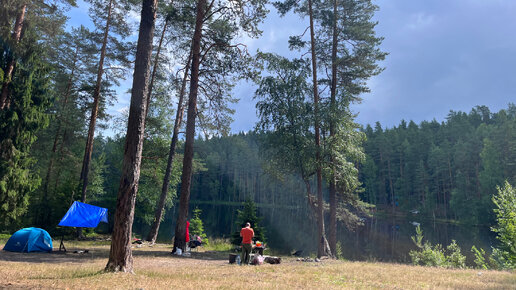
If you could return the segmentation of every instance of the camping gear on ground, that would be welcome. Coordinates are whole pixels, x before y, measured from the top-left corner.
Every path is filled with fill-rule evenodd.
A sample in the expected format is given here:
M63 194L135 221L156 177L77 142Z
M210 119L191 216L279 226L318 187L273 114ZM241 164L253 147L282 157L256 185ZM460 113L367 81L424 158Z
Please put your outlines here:
M229 263L232 264L236 262L237 260L237 256L240 261L240 255L238 254L229 254Z
M8 251L17 252L48 252L52 251L52 239L48 232L40 228L29 227L31 228L24 228L14 233L7 242L2 250Z
M262 243L258 241L257 241L255 246L253 248L253 252L257 253L258 254L263 256L263 253L265 249L265 245Z
M178 248L176 248L176 250L173 254L180 256L183 254L182 249Z
M196 235L195 237L188 242L187 243L187 244L190 249L194 249L202 245L202 240L200 236Z
M264 261L264 257L261 255L254 255L254 256L251 260L250 264L253 265L262 265Z
M65 215L61 220L58 225L59 226L77 227L86 228L93 228L97 227L100 222L108 223L108 212L107 208L103 208L91 205L77 201L74 202ZM64 234L63 235L60 243L59 252L62 248L66 253L66 249L63 242Z
M264 262L271 264L279 264L281 263L281 259L282 258L278 257L265 256Z
M144 241L140 239L136 238L134 238L132 244L138 244L140 245L144 243Z
M293 255L298 257L302 256L303 250L298 250L294 252L290 255Z

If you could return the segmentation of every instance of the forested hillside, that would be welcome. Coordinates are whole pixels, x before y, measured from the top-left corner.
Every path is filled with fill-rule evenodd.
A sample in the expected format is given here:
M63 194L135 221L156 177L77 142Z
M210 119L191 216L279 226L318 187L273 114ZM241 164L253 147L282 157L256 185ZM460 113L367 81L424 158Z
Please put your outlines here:
M516 105L510 104L508 108L492 114L487 107L480 106L473 109L468 113L451 111L445 122L427 121L418 124L402 121L398 127L383 129L378 122L374 128L366 126L367 141L365 147L367 158L360 171L365 190L363 196L366 201L380 206L393 212L402 211L418 211L430 217L457 220L465 223L480 224L489 224L493 222L492 197L496 192L496 186L502 186L504 181L514 182L516 178Z
M367 126L364 130L368 138L364 145L367 159L360 167L360 178L364 192L359 193L364 200L377 206L377 210L386 213L406 214L410 211L417 211L431 218L451 219L466 223L479 224L491 224L493 219L491 198L503 181L515 182L516 175L516 106L510 104L507 109L492 114L487 107L476 107L469 112L451 112L445 122L426 121L419 124L402 121L398 127L384 129L378 122L374 128ZM248 198L256 202L259 208L268 208L283 212L295 209L306 209L305 191L303 183L289 172L277 170L273 161L260 150L261 135L249 132L225 137L200 138L196 144L196 169L192 181L192 206L223 204L237 207L240 203ZM93 158L92 182L89 188L91 202L115 210L115 198L122 155L123 138L119 136L106 138L100 135L96 140ZM72 148L54 165L60 177L50 180L50 186L57 194L50 196L45 204L41 202L41 189L32 197L29 211L22 223L28 225L38 220L39 212L47 212L50 224L56 224L73 199L78 197L74 185L74 178L67 179L67 175L76 176L80 170L79 151ZM136 223L143 228L151 223L153 216L153 207L159 195L161 180L166 162L167 138L158 134L145 148L140 189L136 206ZM45 152L46 137L53 131L51 127L41 134L32 151L38 162L39 175L45 175L49 157ZM206 221L211 234L228 233L237 212L225 212L218 219ZM179 180L179 161L174 168L171 189L174 198ZM55 209L50 213L43 210L42 206L50 206ZM170 197L167 208L173 204Z

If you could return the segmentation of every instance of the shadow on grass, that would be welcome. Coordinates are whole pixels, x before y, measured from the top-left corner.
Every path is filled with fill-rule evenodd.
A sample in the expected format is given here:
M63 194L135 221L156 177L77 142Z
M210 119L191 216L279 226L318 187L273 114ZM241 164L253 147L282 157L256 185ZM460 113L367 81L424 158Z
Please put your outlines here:
M31 277L27 279L34 280L43 280L48 279L46 280L64 279L87 278L101 275L109 273L103 270L99 270L101 271L75 271L71 272L53 273L53 275L42 275Z
M98 259L108 259L110 250L109 247L87 247L88 252L83 252L84 250L79 250L78 253L74 253L75 249L71 249L66 252L55 251L47 253L37 253L39 252L27 253L11 252L0 250L0 261L13 262L46 263L54 263L56 264L69 262L74 263L81 263ZM167 257L173 259L188 259L211 260L228 260L229 252L208 251L190 252L190 256L182 256L172 255L171 248L165 247L152 248L152 247L145 246L141 248L133 248L132 253L134 257Z
M73 253L73 251L62 252L56 251L45 253L40 253L36 252L30 253L22 253L16 252L0 251L0 261L20 262L41 263L54 263L75 262L80 263L86 261L102 258L107 258L109 255L109 249L93 249L86 253Z

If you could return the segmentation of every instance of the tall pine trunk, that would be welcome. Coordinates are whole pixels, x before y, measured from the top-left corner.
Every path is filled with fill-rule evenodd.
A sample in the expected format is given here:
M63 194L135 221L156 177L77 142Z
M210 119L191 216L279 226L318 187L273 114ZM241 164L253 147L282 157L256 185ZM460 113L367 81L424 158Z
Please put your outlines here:
M86 194L88 182L89 171L93 146L96 122L98 111L100 98L100 94L103 72L104 72L103 68L107 45L112 12L113 0L109 2L107 21L106 19L106 26L104 32L100 58L98 67L96 84L94 89L93 98L94 101L91 114L87 139L83 160L79 183L81 194L81 201L86 203ZM82 236L82 231L79 230L78 235Z
M337 19L338 16L337 11L337 0L333 0L333 5L332 49L331 59L332 63L331 74L332 77L330 91L330 124L329 128L330 132L330 139L334 139L335 133L336 93L337 87L337 46L338 42ZM332 174L329 186L330 219L329 222L329 244L331 252L335 258L336 256L337 234L337 201L336 194L335 161L335 156L333 152L331 152L330 160L332 169ZM333 147L331 151L335 150Z
M206 0L198 0L196 11L196 21L192 45L192 61L187 119L186 135L181 184L180 199L178 216L175 230L174 251L178 248L184 250L186 245L185 237L186 231L186 221L188 213L193 156L193 148L195 133L195 129L196 109L199 77L200 59L203 20L206 8Z
M8 87L11 81L13 71L15 66L15 62L14 55L11 55L11 59L9 60L6 68L4 72L4 81L2 85L2 89L0 97L0 110L10 107L9 92ZM19 43L25 18L25 14L27 6L27 4L23 4L20 8L18 15L17 15L12 35L12 40L15 47Z
M320 128L319 103L318 81L317 76L317 65L315 43L315 37L312 6L312 0L308 0L310 24L311 54L312 62L313 89L314 101L315 123L315 133L316 155L316 160L317 166L316 170L317 184L317 200L318 206L317 211L318 233L318 257L325 255L325 246L324 217L324 204L322 188L322 174L321 161Z
M125 144L122 172L118 194L109 259L105 271L133 272L133 260L131 246L131 240L135 203L138 186L143 145L145 122L147 111L147 93L150 74L150 65L157 6L157 0L143 0L134 71L128 125Z
M71 72L70 77L67 84L62 103L62 107L59 116L57 117L58 125L56 131L52 148L51 155L44 182L43 187L43 204L46 209L48 205L49 185L54 164L59 140L63 123L63 113L66 113L68 102L69 97L70 97L73 80L75 73L76 65L78 58L79 46L77 46L74 55L73 63ZM46 210L44 215L38 223L42 225L47 224L50 212ZM64 140L61 141L64 142Z
M162 191L155 210L155 217L151 226L151 229L147 237L147 241L151 242L151 244L155 244L159 230L160 224L163 214L165 202L168 194L168 189L170 182L170 177L172 169L179 132L183 117L184 106L183 105L184 95L186 87L188 73L192 55L190 50L190 52L185 69L185 70L179 95L178 106L177 105L176 117L173 130L173 134L170 145L169 152L166 169L163 181L162 187Z
M148 113L148 109L150 105L150 101L151 99L154 82L157 71L159 60L159 58L162 46L163 41L168 24L168 17L167 17L164 24L160 38L155 58L152 72L148 90L147 105L147 115Z

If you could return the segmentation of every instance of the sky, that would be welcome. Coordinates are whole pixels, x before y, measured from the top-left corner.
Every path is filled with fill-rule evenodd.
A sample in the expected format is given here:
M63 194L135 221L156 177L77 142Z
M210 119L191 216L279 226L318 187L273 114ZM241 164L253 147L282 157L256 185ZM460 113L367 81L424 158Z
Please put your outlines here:
M380 122L384 128L397 126L401 120L420 122L426 120L444 121L450 110L468 112L477 105L485 105L495 112L516 101L516 16L516 0L378 0L373 2L380 7L373 19L378 22L376 29L377 35L385 38L380 48L389 54L381 64L385 71L367 81L372 92L362 95L363 102L352 107L357 116L357 122L364 125ZM264 34L258 39L244 39L250 52L258 50L272 52L288 57L295 53L289 51L287 42L290 35L300 34L308 25L308 20L292 14L280 18L272 8L269 16L260 27ZM234 89L234 95L241 101L232 107L236 110L231 128L234 133L251 130L257 120L253 95L256 88L253 84L242 82ZM118 104L109 110L114 115L129 103L129 94L121 94ZM73 11L72 23L84 21L86 8L82 5ZM125 85L130 86L130 81L125 81Z
M379 75L369 80L370 93L362 95L362 103L353 106L353 111L358 114L356 121L362 125L373 124L378 121L385 127L397 126L401 120L420 122L435 119L440 122L445 120L450 110L468 112L477 105L486 105L494 112L507 107L510 102L516 102L516 0L381 0L375 2L379 7L374 19L378 24L376 28L377 34L385 38L380 48L389 54L381 64L385 70ZM308 24L308 19L302 19L294 15L280 19L274 12L263 25L264 34L260 39L253 42L250 48L259 48L266 51L272 51L285 55L289 54L287 42L288 36L297 33L302 23ZM256 112L252 98L255 88L249 85L240 85L235 92L241 100L235 107L236 111L232 128L233 132L244 131L252 128L257 119Z

